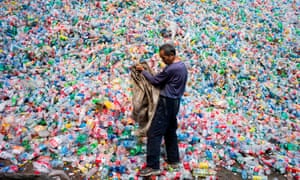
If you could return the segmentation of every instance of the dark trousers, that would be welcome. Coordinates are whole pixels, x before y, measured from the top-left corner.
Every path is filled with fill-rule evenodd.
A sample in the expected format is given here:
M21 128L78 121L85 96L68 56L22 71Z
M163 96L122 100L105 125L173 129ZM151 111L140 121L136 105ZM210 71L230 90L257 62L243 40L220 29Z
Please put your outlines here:
M147 167L155 169L159 169L160 163L159 165L160 153L160 148L162 141L162 137L164 137L166 148L167 155L167 159L168 163L175 163L179 162L179 156L177 136L176 132L177 128L177 119L176 117L179 110L180 100L178 99L173 99L160 96L156 111L150 127L147 134Z

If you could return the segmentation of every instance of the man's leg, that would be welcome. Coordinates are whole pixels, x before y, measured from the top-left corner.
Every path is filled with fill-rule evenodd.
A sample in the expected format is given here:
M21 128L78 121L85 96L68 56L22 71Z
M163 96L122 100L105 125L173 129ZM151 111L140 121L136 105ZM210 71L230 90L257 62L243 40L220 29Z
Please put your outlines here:
M167 159L168 163L172 164L174 163L178 163L179 161L179 156L178 143L177 138L176 129L172 128L170 129L168 129L166 134L165 137L165 142L167 154Z
M147 136L147 167L149 167L153 169L159 169L160 150L160 146L162 141L162 138L165 133L167 126L166 114L165 110L165 106L164 99L160 98L156 112L151 125L148 131Z
M179 100L169 100L168 105L169 121L169 125L166 131L164 138L165 138L165 142L167 154L167 160L169 164L172 164L179 163L179 156L178 143L177 136L176 132L178 123L177 124L177 119L176 117L179 110Z

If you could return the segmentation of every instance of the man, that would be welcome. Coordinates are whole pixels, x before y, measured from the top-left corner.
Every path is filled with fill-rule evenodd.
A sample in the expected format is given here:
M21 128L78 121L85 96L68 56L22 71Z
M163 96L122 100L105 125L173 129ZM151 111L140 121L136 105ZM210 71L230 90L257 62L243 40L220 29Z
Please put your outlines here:
M188 74L187 69L184 63L180 61L178 57L176 57L176 51L174 46L170 44L165 44L159 47L159 54L162 60L167 66L163 70L163 71L154 76L153 76L140 65L136 65L136 69L141 72L150 83L160 89L160 95L156 111L150 127L147 133L147 168L140 170L140 176L160 175L160 146L162 141L162 137L164 137L166 147L167 157L167 161L170 166L174 167L178 167L179 163L179 155L177 137L176 131L177 129L177 119L176 117L179 111L180 99L184 93Z

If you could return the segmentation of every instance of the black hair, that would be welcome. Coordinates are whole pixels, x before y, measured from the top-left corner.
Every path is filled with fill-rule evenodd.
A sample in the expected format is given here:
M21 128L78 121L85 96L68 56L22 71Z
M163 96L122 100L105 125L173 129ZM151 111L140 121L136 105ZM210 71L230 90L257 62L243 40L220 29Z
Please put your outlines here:
M162 51L163 50L165 55L168 56L176 56L176 50L174 46L170 44L164 44L159 47L159 51Z

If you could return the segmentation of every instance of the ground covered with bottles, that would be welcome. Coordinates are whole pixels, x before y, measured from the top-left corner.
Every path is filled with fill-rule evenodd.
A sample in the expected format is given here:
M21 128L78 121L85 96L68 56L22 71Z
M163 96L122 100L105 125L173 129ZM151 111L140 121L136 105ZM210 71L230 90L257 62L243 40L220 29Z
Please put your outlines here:
M138 179L139 169L145 167L145 148L135 133L139 125L131 118L133 93L130 78L130 67L139 62L147 62L156 73L166 66L159 59L158 48L161 44L169 42L175 45L180 59L186 64L189 72L189 79L178 117L178 136L181 161L181 171L177 173L171 170L163 172L161 179L188 178L194 176L224 179L264 179L273 177L279 179L286 177L299 179L300 168L300 109L299 74L300 70L299 27L299 1L245 0L232 1L228 0L149 1L113 0L0 0L0 158L6 161L0 165L0 172L4 175L16 175L24 172L49 175L59 174L67 178Z

